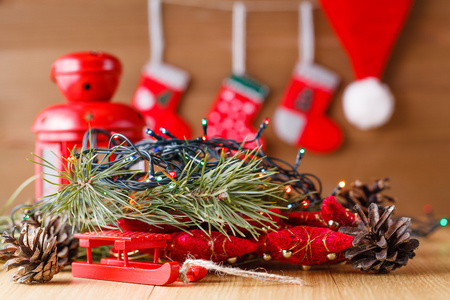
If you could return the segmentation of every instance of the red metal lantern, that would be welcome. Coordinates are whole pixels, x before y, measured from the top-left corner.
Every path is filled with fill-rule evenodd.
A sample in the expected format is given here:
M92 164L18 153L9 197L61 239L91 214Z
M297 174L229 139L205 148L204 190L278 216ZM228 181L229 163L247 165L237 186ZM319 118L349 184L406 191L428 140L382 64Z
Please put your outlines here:
M59 157L70 157L69 149L81 148L84 134L90 128L100 128L124 134L132 141L137 141L143 139L143 129L145 123L141 115L129 105L109 102L117 88L122 69L120 61L114 56L99 52L79 52L66 55L57 59L52 67L51 78L56 84L68 102L54 105L43 110L35 119L32 129L36 134L36 141L35 154L56 165L60 171L63 167ZM37 199L44 195L57 192L58 186L50 184L44 180L38 180L36 184L36 195ZM48 174L56 175L54 171L36 164L36 174L42 173L42 177L53 182L60 180ZM107 146L107 141L99 139L99 147Z

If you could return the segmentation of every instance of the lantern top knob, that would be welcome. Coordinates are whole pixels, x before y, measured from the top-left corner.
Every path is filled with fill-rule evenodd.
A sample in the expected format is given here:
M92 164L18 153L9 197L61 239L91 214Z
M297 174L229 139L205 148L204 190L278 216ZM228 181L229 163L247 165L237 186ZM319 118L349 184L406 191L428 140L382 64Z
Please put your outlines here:
M114 56L103 52L85 52L76 52L62 56L55 61L51 70L51 79L56 82L59 89L69 102L55 104L41 111L36 118L33 124L32 130L37 133L38 142L62 143L71 142L80 144L86 131L90 128L101 128L122 133L134 141L142 139L142 132L145 122L141 115L129 105L118 103L109 102L117 88L122 69L120 61Z
M118 85L120 76L122 71L122 67L120 62L115 56L102 52L85 51L73 53L62 56L55 61L52 66L50 78L58 85L58 87L67 100L76 102L95 101L107 101L111 99Z

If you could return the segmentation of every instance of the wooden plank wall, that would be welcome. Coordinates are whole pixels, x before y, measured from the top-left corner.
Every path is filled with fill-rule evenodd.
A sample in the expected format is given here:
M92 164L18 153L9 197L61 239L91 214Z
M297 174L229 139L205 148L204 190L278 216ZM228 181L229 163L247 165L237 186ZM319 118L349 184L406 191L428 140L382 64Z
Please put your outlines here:
M322 179L325 194L329 194L339 180L358 180L366 181L389 175L393 186L389 194L398 197L398 210L403 214L421 214L422 205L431 203L440 216L450 216L449 194L450 190L450 100L450 0L416 0L408 21L387 66L384 81L389 84L397 99L396 111L391 122L380 129L364 132L355 129L345 121L341 105L342 89L353 79L349 61L320 9L315 10L317 62L339 73L343 83L331 105L329 113L342 126L346 136L345 143L339 151L329 155L306 154L301 166L301 171L314 173ZM5 202L19 184L33 174L33 165L26 161L34 147L34 134L29 131L37 112L52 104L64 101L56 87L49 79L50 66L57 57L70 52L82 50L100 50L116 54L123 61L124 73L115 101L129 103L138 80L141 68L149 56L146 0L76 0L2 0L0 4L0 119L1 145L0 203ZM188 71L193 78L180 107L179 113L200 133L199 120L205 116L222 80L231 72L231 11L206 9L206 5L231 4L226 1L184 1L200 7L179 6L172 1L163 5L164 26L167 49L164 57L168 63ZM284 12L252 12L248 13L247 66L248 74L269 86L271 92L255 125L267 116L271 117L278 104L298 56L297 45L297 11ZM273 129L268 129L266 135L268 142L267 153L292 162L298 150L281 142L274 134ZM29 187L20 197L21 202L33 200L33 188Z

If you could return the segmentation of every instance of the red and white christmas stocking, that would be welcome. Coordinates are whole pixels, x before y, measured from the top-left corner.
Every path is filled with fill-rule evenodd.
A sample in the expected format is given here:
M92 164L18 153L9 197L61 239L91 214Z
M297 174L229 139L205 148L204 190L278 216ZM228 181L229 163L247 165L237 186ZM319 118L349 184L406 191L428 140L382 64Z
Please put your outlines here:
M274 128L279 138L289 144L305 148L313 152L324 153L334 151L342 144L343 136L341 129L326 113L329 105L339 81L338 77L335 73L320 66L314 63L314 36L312 14L312 8L310 2L302 2L300 6L300 13L299 18L300 22L300 42L299 49L302 49L300 56L300 61L296 66L282 100L274 115Z
M250 140L255 137L257 130L252 128L252 124L261 108L265 97L267 94L267 88L244 75L241 76L233 74L224 80L207 118L208 120L208 136L217 136L229 139L233 139L239 142L246 140ZM249 143L244 146L251 148L255 147L257 143Z
M165 128L171 133L178 138L191 138L191 130L189 126L176 112L180 100L186 88L189 81L189 76L187 72L162 62L162 56L164 47L163 42L161 18L161 4L160 0L149 0L149 25L151 45L151 59L143 68L140 81L132 99L132 104L144 117L149 128L158 133L161 127Z
M221 137L229 139L233 139L239 142L252 140L255 137L257 130L252 127L254 121L263 104L264 100L268 93L268 88L245 74L245 8L244 4L237 2L233 8L233 40L232 44L233 48L233 72L229 77L224 80L208 115L208 135ZM255 142L244 144L248 148L253 148L257 146Z
M389 121L394 109L394 98L388 87L379 81L392 48L402 28L412 4L412 0L339 0L319 0L331 24L346 50L350 58L355 76L357 80L349 85L345 90L343 96L343 105L344 113L348 121L359 129L364 130L378 127Z

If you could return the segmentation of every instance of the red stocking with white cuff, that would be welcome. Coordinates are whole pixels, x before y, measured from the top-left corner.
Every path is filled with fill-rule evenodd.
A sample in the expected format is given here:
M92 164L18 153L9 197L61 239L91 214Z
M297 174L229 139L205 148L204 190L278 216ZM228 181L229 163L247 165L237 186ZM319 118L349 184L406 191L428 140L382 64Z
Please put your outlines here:
M172 66L165 64L153 64L150 62L143 69L140 81L133 97L132 104L144 117L148 128L158 133L161 127L165 128L175 136L179 138L190 138L191 134L191 129L183 119L177 115L177 108L180 100L189 80L189 75L185 72Z
M314 36L311 4L307 2L302 2L300 9L300 21L301 43L300 47L302 50L300 54L301 60L296 66L282 100L274 115L274 128L279 138L288 144L306 148L311 151L321 153L326 153L335 150L342 144L343 136L341 129L338 126L326 113L327 110L339 81L338 77L335 73L320 66L314 63Z
M143 68L140 81L132 99L132 104L144 117L149 128L158 133L161 127L165 128L171 133L178 138L191 138L191 130L187 123L176 113L176 111L180 100L189 82L189 74L186 72L173 66L163 63L162 58L164 45L163 44L161 17L161 4L160 0L149 0L149 25L151 45L151 59Z

